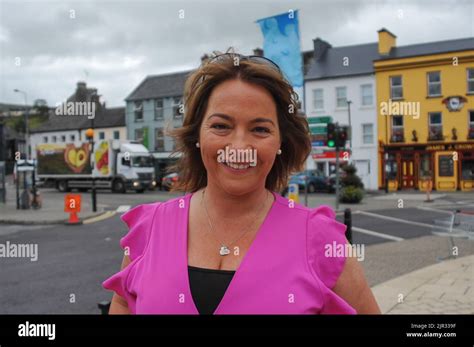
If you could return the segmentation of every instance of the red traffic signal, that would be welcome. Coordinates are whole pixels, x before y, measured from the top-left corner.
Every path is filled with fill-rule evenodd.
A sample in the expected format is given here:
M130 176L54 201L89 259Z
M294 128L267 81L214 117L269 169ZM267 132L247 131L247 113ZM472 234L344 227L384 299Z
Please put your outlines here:
M346 126L338 128L337 145L340 148L344 148L347 140L348 140L348 127Z

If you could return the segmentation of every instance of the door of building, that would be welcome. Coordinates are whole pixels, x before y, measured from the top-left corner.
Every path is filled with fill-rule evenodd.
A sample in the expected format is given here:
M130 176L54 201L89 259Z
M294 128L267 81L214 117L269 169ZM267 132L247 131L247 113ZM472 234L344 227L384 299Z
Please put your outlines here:
M415 188L415 162L413 154L410 155L404 154L401 159L401 188L404 189L410 189Z

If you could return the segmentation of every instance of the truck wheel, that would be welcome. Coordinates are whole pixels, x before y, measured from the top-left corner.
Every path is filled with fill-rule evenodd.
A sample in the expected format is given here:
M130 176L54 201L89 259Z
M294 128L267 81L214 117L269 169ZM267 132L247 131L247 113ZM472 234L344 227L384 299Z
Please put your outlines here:
M310 183L308 186L308 192L310 193L314 193L316 190L316 186L314 184Z
M57 190L61 192L69 192L70 190L68 186L68 182L65 180L59 180L57 184Z
M126 193L126 189L125 184L122 179L118 179L114 181L112 187L112 191L115 193L122 193L122 194Z

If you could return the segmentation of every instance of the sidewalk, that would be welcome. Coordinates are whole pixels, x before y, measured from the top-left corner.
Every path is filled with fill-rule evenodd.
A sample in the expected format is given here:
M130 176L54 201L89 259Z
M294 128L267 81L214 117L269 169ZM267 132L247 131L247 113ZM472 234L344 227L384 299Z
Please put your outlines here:
M64 224L68 219L70 215L64 212L64 200L43 199L41 208L37 210L31 208L27 210L16 209L16 201L15 196L7 195L7 204L0 203L0 224L22 224L26 225L41 224ZM90 194L82 194L81 212L77 214L81 221L102 215L107 212L104 211L105 205L97 205L97 212L93 212L90 201Z
M456 259L446 260L440 263L420 269L372 287L373 292L383 314L474 314L474 254Z

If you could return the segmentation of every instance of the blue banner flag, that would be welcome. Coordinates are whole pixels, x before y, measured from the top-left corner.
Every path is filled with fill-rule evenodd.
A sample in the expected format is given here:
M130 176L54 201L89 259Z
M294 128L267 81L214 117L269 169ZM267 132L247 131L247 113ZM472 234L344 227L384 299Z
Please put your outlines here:
M264 41L263 48L265 57L277 63L284 74L293 87L303 87L302 58L300 47L299 27L298 16L298 11L291 10L285 13L271 17L260 19L256 21L259 24L264 37Z

